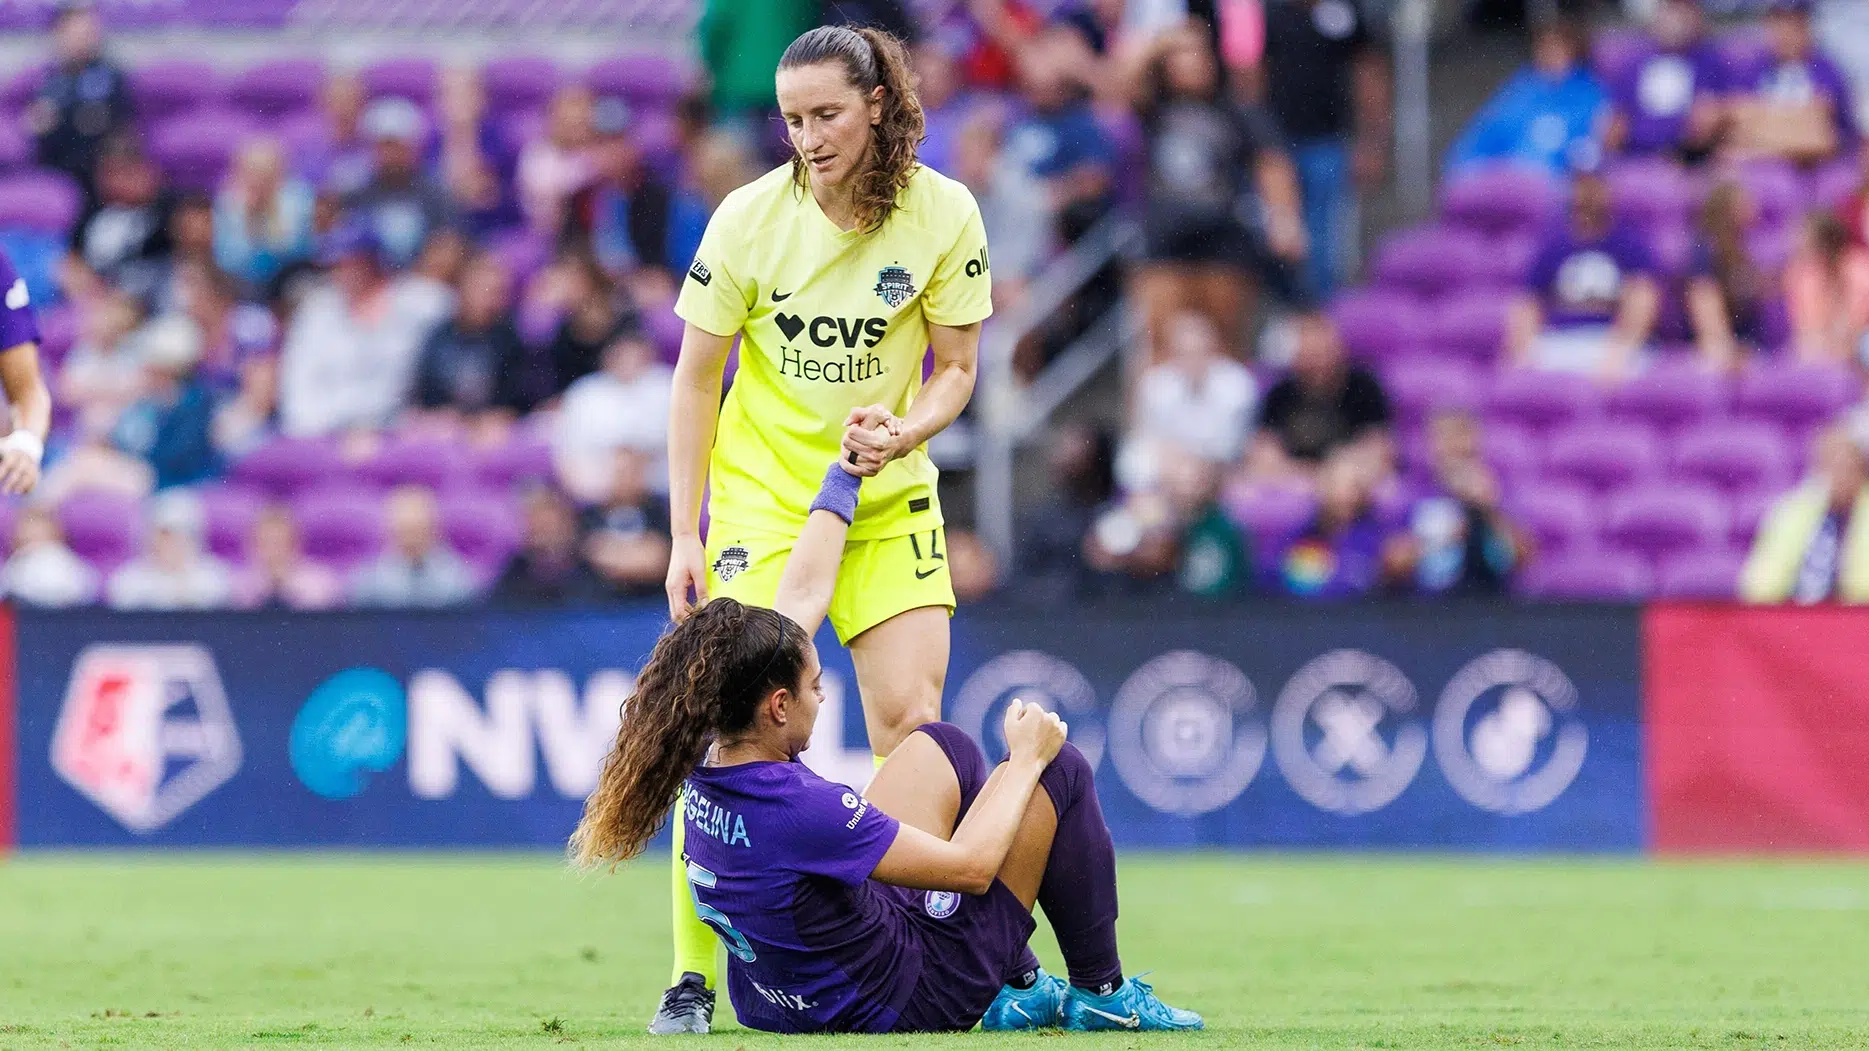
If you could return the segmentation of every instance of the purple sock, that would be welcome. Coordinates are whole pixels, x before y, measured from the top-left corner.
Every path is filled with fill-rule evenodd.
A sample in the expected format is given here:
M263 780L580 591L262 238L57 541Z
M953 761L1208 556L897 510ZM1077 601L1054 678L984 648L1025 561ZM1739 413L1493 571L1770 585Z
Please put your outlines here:
M1057 812L1057 826L1037 900L1052 925L1073 986L1106 996L1124 982L1116 941L1118 906L1114 847L1095 791L1090 763L1077 748L1067 742L1055 760L1046 769L1040 779Z

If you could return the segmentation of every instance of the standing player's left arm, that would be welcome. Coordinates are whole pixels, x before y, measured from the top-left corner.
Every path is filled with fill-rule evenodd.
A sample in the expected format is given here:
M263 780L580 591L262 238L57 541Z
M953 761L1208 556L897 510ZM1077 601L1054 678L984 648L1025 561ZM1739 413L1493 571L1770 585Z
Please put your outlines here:
M0 382L13 413L13 430L0 443L0 492L13 495L29 493L37 483L44 444L51 423L51 399L40 370L36 342L24 342L0 352Z
M846 422L844 453L855 474L866 477L876 475L888 462L908 454L953 423L970 401L975 386L981 322L956 327L932 324L928 325L934 370L896 433L860 425L865 416L887 411L885 407L875 406L854 410Z

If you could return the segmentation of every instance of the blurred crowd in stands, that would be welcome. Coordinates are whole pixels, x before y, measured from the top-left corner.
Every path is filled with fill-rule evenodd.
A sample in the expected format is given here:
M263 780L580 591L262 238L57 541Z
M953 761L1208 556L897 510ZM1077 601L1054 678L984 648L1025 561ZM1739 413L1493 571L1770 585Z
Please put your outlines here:
M988 226L997 309L1014 312L1053 257L1113 214L1138 223L1142 247L1020 341L1014 363L1028 381L1123 295L1138 322L1119 430L1059 421L1047 452L1056 493L1021 512L1015 564L1003 567L956 521L949 556L963 602L999 591L1044 600L1138 594L1342 596L1531 593L1569 598L1733 592L1755 523L1767 521L1744 579L1753 597L1869 595L1869 524L1839 488L1862 454L1833 416L1853 402L1869 329L1869 217L1851 89L1815 47L1800 0L1777 0L1757 26L1710 35L1693 0L1665 0L1641 33L1540 25L1531 61L1474 120L1449 155L1440 218L1377 249L1367 287L1344 291L1361 266L1359 197L1382 183L1392 134L1385 30L1352 0L947 0L710 2L698 26L699 71L663 56L624 56L579 73L530 56L470 68L407 58L340 72L309 56L232 72L183 61L127 72L113 63L93 11L64 6L49 32L55 60L5 91L25 137L0 149L0 242L31 287L58 415L40 493L11 514L13 543L0 583L18 601L137 609L554 604L660 594L668 548L664 453L676 288L715 204L786 154L773 109L773 67L793 36L827 19L880 23L912 40L928 124L922 159L972 188ZM1770 434L1751 469L1682 449L1719 426ZM1797 477L1795 448L1810 441L1822 474L1773 505Z

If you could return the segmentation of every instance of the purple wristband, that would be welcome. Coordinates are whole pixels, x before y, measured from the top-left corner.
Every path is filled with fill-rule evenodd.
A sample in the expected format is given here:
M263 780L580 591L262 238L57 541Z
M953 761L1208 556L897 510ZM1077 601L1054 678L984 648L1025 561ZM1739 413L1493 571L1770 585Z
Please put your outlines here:
M847 524L852 524L858 503L859 492L862 479L844 470L842 466L834 463L829 468L819 492L811 507L811 511L826 510L835 514Z

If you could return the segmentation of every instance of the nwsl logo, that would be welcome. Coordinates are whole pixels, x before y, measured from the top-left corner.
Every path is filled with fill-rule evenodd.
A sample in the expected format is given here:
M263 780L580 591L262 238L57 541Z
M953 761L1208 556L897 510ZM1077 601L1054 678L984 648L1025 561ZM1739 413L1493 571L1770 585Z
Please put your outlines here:
M102 644L86 648L75 662L52 745L51 764L60 777L132 832L147 833L160 828L235 775L241 764L241 746L215 663L206 648L192 645L141 646Z

